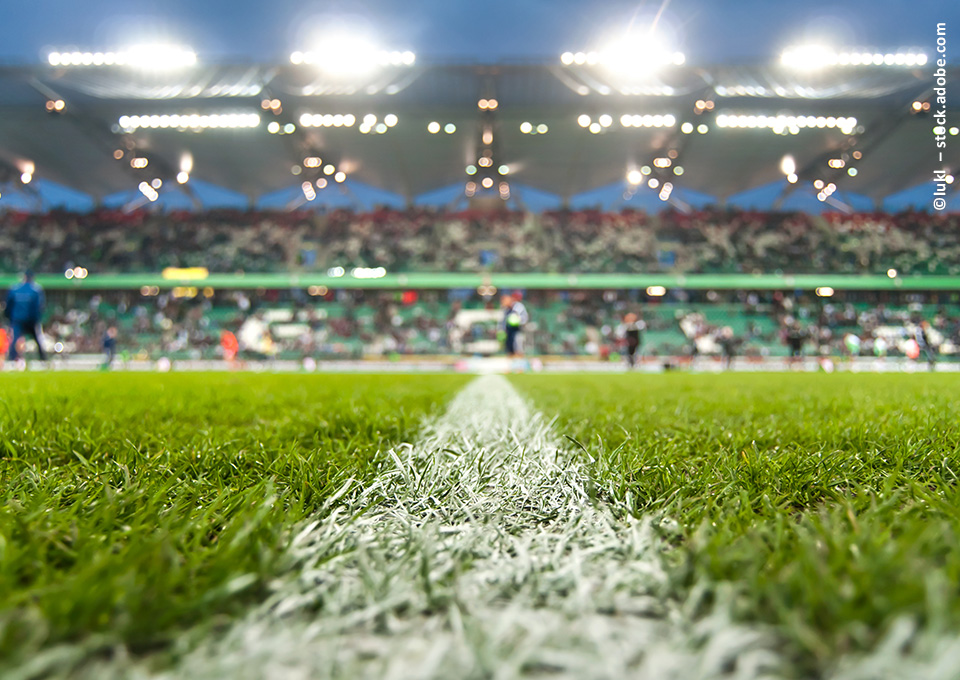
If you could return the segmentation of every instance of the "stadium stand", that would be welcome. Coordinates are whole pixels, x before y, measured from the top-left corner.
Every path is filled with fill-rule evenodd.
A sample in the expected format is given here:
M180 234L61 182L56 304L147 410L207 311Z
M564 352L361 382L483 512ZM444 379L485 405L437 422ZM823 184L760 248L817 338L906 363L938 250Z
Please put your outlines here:
M956 214L933 215L917 212L894 214L822 214L705 210L685 214L673 210L654 215L639 212L562 211L542 213L472 211L456 212L420 208L403 211L385 210L367 213L338 210L327 213L218 211L202 213L99 212L86 215L55 213L38 215L10 212L0 217L0 270L14 272L29 267L46 272L61 272L80 263L94 272L157 272L168 266L203 266L214 272L320 271L332 267L384 267L389 271L619 273L801 273L882 274L895 267L901 274L960 274L960 217Z
M212 359L221 357L220 332L229 329L240 339L243 356L270 359L397 357L408 355L484 355L499 352L497 332L500 313L495 300L485 299L470 291L381 292L339 291L315 299L297 291L222 291L209 297L175 298L169 291L148 297L128 292L83 293L60 291L51 294L46 329L50 350L66 355L99 353L102 335L109 324L118 324L121 349L129 358ZM862 342L859 354L900 356L921 319L932 322L934 342L946 357L960 352L960 301L955 294L850 293L831 301L803 293L679 291L654 304L644 300L640 291L531 291L526 300L532 321L527 334L532 355L589 356L617 360L617 327L626 311L640 311L647 325L643 346L646 357L677 357L720 354L718 336L727 327L737 342L737 354L749 358L786 356L784 338L787 326L796 320L808 335L807 352L819 356L849 355L844 336L854 333Z

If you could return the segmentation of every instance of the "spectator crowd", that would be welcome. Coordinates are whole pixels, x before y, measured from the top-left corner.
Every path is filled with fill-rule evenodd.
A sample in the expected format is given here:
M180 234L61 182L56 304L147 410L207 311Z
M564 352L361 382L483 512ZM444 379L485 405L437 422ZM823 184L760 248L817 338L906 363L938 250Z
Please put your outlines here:
M617 273L884 273L893 268L902 274L960 274L960 216L921 213L829 215L716 210L651 215L641 212L559 211L540 214L479 211L447 212L424 208L357 213L341 210L328 213L300 212L277 213L221 211L194 214L102 211L85 215L58 213L37 215L8 212L0 217L0 271L15 272L31 267L39 272L59 272L79 265L93 272L157 272L168 266L203 266L214 272L322 271L331 267L384 267L387 271Z

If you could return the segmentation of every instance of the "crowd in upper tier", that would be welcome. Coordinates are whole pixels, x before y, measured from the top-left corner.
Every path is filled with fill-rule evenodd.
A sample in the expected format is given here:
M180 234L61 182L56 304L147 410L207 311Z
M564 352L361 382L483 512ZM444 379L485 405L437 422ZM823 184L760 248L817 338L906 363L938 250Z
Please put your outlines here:
M216 211L196 214L102 211L85 215L58 213L37 215L8 212L0 216L0 272L16 272L29 267L40 272L59 272L79 265L93 272L155 272L169 266L203 266L214 272L322 271L332 267L383 267L389 272L422 271L457 272L494 271L506 272L615 273L671 272L682 273L883 273L892 268L903 274L960 274L960 215L932 215L924 213L827 215L719 210L649 214L642 212L558 211L542 213L472 211L447 212L423 208L362 213L340 210L328 213Z

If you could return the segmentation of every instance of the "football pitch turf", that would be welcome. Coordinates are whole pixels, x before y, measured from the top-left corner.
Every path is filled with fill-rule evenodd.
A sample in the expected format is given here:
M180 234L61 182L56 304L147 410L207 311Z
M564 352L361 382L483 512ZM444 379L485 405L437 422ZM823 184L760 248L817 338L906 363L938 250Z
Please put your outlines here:
M0 375L0 677L86 676L267 677L266 667L285 669L277 677L878 677L952 678L960 676L960 467L957 378L945 375L834 375L808 374L492 376L341 376L60 374Z

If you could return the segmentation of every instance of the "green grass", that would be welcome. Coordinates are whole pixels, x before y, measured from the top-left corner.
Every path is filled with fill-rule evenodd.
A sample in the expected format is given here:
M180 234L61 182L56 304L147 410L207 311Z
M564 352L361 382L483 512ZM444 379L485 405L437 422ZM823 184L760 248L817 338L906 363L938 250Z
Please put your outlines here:
M390 444L415 439L425 416L440 409L468 379L460 376L338 376L62 374L0 375L0 672L58 643L82 641L100 650L121 642L135 653L165 648L187 627L218 627L265 598L270 582L299 569L287 549L293 528L318 512L351 475L370 482L383 469ZM929 634L960 633L960 381L949 375L728 375L515 376L513 380L541 412L559 417L555 430L584 449L597 499L620 512L655 518L668 548L665 554L674 594L704 614L720 602L729 602L738 621L770 625L779 636L799 678L825 674L847 652L870 651L896 620L907 617Z
M376 475L389 445L414 439L425 415L438 409L467 379L456 376L380 376L132 375L33 374L0 375L0 669L58 642L99 639L104 647L121 641L135 651L163 646L182 626L226 620L263 596L270 580L296 567L284 557L293 526L322 509L324 502L352 475L364 480Z
M782 638L801 678L825 672L845 652L871 650L896 619L907 616L929 633L960 632L960 380L946 375L740 375L708 376L518 376L513 380L543 411L559 413L558 432L577 441L594 460L591 466L599 499L612 500L637 516L654 513L671 548L667 555L680 597L696 595L705 611L722 595L732 592L734 612L740 621L769 623Z

